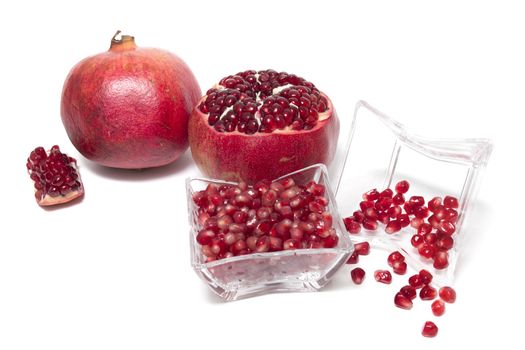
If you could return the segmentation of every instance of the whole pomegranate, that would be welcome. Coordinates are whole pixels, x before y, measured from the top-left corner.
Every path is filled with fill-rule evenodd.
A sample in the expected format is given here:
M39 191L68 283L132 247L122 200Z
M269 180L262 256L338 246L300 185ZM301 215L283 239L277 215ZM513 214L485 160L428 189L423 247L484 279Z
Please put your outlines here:
M199 85L189 67L176 55L160 49L137 47L132 36L124 35L117 40L118 31L112 39L109 51L86 58L73 67L64 84L61 102L61 112L62 120L70 140L83 156L102 165L119 168L144 168L161 166L173 162L189 147L187 131L189 115L201 96Z
M339 131L339 121L330 99L311 83L293 74L271 70L254 71L249 70L224 78L201 99L190 117L189 130L189 139L192 155L200 170L209 177L226 180L243 181L252 184L264 178L273 179L315 163L330 163L335 153Z

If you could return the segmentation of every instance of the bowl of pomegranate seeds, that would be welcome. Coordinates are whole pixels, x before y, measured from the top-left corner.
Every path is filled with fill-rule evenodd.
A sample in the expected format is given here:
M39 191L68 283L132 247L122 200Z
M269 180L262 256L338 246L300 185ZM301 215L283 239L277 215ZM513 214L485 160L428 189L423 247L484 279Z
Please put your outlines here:
M264 180L250 186L242 182L238 183L200 178L188 178L186 183L190 224L191 259L193 268L215 293L226 300L231 300L274 292L317 291L327 284L337 269L343 265L355 249L340 217L329 182L326 167L318 163L272 181Z

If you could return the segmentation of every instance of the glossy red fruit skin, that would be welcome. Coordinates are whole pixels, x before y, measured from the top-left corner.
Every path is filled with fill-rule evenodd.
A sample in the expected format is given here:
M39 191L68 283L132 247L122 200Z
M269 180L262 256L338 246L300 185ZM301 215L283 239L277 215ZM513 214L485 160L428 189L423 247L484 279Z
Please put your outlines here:
M218 132L208 125L207 117L196 106L191 115L188 130L190 148L194 161L203 174L212 178L233 181L244 181L251 184L265 178L274 179L286 174L317 163L330 164L335 154L340 127L337 114L327 95L321 94L327 98L329 115L322 120L320 119L313 129L296 131L276 130L271 133L257 133L252 135L236 132Z
M63 124L72 143L83 156L104 166L134 169L156 167L171 163L181 156L188 147L188 123L191 112L199 100L201 93L198 83L190 69L183 60L170 52L158 49L137 47L132 36L122 36L121 40L113 39L109 51L86 58L72 68L64 83L61 100L61 115Z

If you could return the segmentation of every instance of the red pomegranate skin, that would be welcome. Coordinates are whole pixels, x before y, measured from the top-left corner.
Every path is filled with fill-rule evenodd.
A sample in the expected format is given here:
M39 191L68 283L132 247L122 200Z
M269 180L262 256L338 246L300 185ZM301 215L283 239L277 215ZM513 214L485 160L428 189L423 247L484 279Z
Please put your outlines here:
M196 107L190 117L189 134L192 156L201 171L208 177L231 181L244 181L251 184L263 179L274 179L313 164L319 163L330 164L335 154L339 132L339 122L334 106L330 103L331 116L323 120L319 120L317 125L311 130L288 131L275 131L271 133L259 133L255 135L249 135L237 132L223 133L218 132L208 125L206 117Z
M201 93L198 83L190 69L179 57L167 51L151 48L140 48L136 46L133 37L123 35L121 40L113 39L109 51L86 58L73 67L64 84L61 102L61 112L62 120L70 140L83 156L102 165L111 167L136 169L162 166L175 161L188 147L187 129L189 116L200 97Z

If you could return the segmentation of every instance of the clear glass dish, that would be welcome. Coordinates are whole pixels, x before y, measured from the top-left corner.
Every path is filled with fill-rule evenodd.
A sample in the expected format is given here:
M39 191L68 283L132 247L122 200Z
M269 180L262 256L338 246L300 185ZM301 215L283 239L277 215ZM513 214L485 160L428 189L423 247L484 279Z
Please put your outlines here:
M206 263L200 247L196 240L196 236L200 229L198 221L198 211L192 197L195 192L205 189L208 184L233 184L229 182L200 178L190 178L186 180L187 198L190 226L191 263L194 270L211 289L214 293L227 300L232 300L275 292L294 292L317 291L327 284L336 272L346 261L353 251L353 245L349 235L346 231L339 213L326 168L323 164L316 164L286 175L276 180L291 177L299 184L313 180L324 185L326 189L326 196L329 201L328 208L333 217L333 224L339 239L337 246L333 248L288 250L276 252L255 253L227 258Z
M405 255L409 264L416 269L424 268L434 273L436 282L444 284L452 282L459 255L462 250L466 248L465 239L468 230L467 219L472 210L482 171L486 166L493 147L490 140L478 138L450 139L437 139L411 134L405 126L363 101L359 101L356 106L354 115L349 132L345 158L333 175L334 192L343 217L351 216L354 211L358 209L363 193L376 187L379 191L389 187L393 189L396 183L401 180L408 180L411 186L406 199L413 195L422 195L427 201L436 196L452 195L459 199L458 218L455 232L452 237L455 243L449 254L449 264L447 268L438 270L434 268L430 260L422 258L409 241L416 230L410 226L403 228L399 233L387 234L381 224L376 231L361 230L359 234L351 236L354 242L368 240L372 247L378 247L393 251L398 250Z

